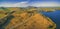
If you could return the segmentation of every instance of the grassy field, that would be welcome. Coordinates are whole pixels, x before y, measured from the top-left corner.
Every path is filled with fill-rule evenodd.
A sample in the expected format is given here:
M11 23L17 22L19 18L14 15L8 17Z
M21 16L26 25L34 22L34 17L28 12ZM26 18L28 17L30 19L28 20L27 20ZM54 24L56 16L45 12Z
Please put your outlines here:
M6 25L5 29L55 29L56 28L56 24L49 18L40 13L38 13L42 11L48 12L51 11L52 12L52 11L55 11L55 8L52 9L52 8L2 8L3 10L2 11L0 10L1 12L0 12L0 18L4 17L6 15L7 16L11 15L15 17L11 19L11 21L8 23L8 25ZM14 13L11 13L11 11L14 11ZM8 18L9 20L10 18ZM6 9L6 10L3 9ZM6 11L4 12L4 11ZM38 12L38 11L40 11ZM56 8L57 9L57 8ZM9 14L10 13L10 14ZM7 17L6 17L7 18ZM2 22L3 22L3 21Z

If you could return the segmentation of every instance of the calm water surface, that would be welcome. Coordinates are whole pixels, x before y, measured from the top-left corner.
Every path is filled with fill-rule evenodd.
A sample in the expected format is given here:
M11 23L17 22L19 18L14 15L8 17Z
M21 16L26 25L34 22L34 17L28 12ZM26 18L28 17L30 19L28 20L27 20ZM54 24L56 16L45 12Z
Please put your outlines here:
M56 23L57 27L57 29L60 29L60 10L57 10L53 12L42 12L42 14L50 18L51 20L52 18L52 21Z

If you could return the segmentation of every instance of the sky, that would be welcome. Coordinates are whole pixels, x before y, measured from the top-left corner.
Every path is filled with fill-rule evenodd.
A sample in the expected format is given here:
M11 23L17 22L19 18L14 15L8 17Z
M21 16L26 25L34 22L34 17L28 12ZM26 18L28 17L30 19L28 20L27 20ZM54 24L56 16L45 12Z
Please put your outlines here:
M60 7L60 0L0 0L0 7L26 7L30 6L37 7Z

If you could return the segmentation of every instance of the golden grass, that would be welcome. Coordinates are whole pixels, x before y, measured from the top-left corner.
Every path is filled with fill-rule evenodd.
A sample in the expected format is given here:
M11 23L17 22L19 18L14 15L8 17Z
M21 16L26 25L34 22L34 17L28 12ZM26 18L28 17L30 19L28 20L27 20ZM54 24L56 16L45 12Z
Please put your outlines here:
M26 9L29 10L29 11L26 11L25 10L24 11L19 8L7 8L12 11L14 10L14 11L17 11L15 13L12 14L14 17L11 21L6 27L5 29L55 29L56 28L56 24L53 21L52 22L50 18L46 17L44 15L40 14L35 11L32 10L36 10L36 8L32 8L32 9ZM50 9L47 9L47 8L43 8L44 11L50 11ZM5 14L2 14L0 13L0 18L6 15ZM30 11L30 12L33 12L31 16L30 13L28 13ZM52 26L51 28L50 26ZM13 28L12 28L13 27ZM50 27L50 28L49 27Z
M30 17L29 18L29 14L26 12L23 13L19 14L12 14L16 17L15 18L14 17L8 25L7 25L6 29L11 29L9 28L13 29L50 29L47 27L52 26L54 26L51 28L54 29L53 27L57 25L52 25L55 24L47 20L48 19L41 14L37 13ZM27 20L29 21L24 21ZM24 24L24 22L25 22L25 23ZM21 25L21 23L22 23L22 24ZM20 24L20 25L19 26L19 24ZM14 27L14 26L15 26L16 27ZM13 27L13 28L12 28L12 27Z

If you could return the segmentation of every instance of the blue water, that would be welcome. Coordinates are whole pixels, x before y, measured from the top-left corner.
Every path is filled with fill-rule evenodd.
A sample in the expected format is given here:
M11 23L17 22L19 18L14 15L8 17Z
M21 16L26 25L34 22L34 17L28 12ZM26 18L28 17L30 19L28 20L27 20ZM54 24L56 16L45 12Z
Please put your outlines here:
M50 18L51 20L52 18L52 21L56 23L57 26L56 29L60 29L60 10L57 10L53 12L42 12L42 14Z

